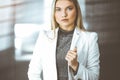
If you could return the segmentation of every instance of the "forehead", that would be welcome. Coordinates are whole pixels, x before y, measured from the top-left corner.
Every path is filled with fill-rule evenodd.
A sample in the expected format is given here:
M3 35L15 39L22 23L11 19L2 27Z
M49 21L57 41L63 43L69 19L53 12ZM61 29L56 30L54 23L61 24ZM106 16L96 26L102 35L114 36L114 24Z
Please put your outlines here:
M57 0L56 3L56 7L65 7L70 6L74 6L73 2L70 0Z

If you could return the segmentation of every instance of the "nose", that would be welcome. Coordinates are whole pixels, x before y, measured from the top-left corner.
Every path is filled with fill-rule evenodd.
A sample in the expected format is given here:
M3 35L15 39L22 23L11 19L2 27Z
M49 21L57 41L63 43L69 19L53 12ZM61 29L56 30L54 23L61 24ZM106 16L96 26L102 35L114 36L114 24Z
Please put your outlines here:
M67 15L66 11L64 9L62 12L62 17L66 17Z

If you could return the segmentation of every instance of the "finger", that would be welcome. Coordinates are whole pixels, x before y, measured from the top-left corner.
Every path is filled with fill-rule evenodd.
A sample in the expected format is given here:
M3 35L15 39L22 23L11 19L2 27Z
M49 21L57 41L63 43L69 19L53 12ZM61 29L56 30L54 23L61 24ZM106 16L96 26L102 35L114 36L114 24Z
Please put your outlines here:
M72 55L67 55L66 57L70 60L71 60L76 56Z
M71 50L69 51L68 51L67 55L70 55L77 56L77 52Z
M76 56L76 54L71 52L72 51L67 51L69 52L65 55L73 58L77 57Z
M66 55L65 59L66 57L66 60L70 60L71 61L77 58L77 55L74 54L70 52Z
M77 47L76 47L71 51L77 52Z
M65 58L66 61L70 62L70 58L71 57L67 56Z
M71 67L72 63L73 65L76 60L76 58L72 56L69 55L68 54L65 58L68 63L69 67L70 65Z
M68 56L74 58L77 56L75 53L69 53L65 56Z
M67 61L69 66L70 64L71 66L71 61L73 60L71 56L66 56L65 58Z
M75 57L75 55L69 51L66 56L66 58L70 60L71 58Z

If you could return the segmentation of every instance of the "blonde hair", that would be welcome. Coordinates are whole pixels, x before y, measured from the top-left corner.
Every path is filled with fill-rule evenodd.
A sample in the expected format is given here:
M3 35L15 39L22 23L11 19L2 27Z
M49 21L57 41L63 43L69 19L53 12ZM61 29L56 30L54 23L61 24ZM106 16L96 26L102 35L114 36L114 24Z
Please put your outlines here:
M77 0L68 0L74 3L72 4L76 5L75 6L77 13L75 24L75 26L76 26L81 30L85 30L84 26L83 25L82 17L81 10L79 4ZM55 15L54 17L55 13L55 8L56 2L59 0L53 0L52 7L52 14L51 25L51 29L54 30L59 26L55 19Z

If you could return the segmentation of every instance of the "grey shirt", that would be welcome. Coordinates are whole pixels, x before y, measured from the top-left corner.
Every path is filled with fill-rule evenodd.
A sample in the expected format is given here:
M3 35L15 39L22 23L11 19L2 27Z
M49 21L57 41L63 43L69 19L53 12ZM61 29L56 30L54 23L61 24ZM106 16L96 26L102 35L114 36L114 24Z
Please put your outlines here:
M56 51L56 59L57 61L56 62L57 66L58 80L68 80L68 69L67 60L66 62L65 57L67 53L70 48L71 43L73 35L74 30L69 32L67 32L61 29L59 29L58 33L58 37Z

